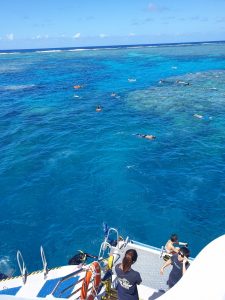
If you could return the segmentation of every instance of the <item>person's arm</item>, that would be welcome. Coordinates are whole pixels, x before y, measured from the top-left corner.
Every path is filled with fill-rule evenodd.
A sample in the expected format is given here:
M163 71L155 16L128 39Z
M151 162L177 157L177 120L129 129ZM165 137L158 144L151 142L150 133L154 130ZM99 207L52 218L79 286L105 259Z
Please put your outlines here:
M174 252L178 253L180 249L179 247L175 247L172 243L171 246L172 252ZM178 244L179 244L179 243L178 242Z
M142 281L142 279L139 272L138 272L137 276L138 274L137 279L137 280L136 284L139 285Z
M178 245L188 247L188 243L184 242L178 242Z
M188 261L187 257L184 257L183 261L182 270L182 275L185 273L188 267L187 265Z
M88 257L97 259L99 257L97 256L92 255L87 253L86 253L84 254Z
M161 268L160 270L160 274L163 275L164 273L164 269L168 266L172 264L172 260L170 259L168 260L167 260Z

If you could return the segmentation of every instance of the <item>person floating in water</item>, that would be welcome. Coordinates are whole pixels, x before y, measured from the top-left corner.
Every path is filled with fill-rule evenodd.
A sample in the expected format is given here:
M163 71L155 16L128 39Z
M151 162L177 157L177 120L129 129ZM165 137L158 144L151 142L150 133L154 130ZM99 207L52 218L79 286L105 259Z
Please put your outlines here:
M99 104L96 108L96 112L101 112L102 110L102 108Z
M208 120L212 120L212 117L208 116L210 117L207 116L204 116L199 114L194 114L193 117L200 119Z
M159 79L159 84L168 83L172 83L170 82L169 82L163 79L161 79L160 81Z
M203 119L203 116L199 114L194 114L193 116L199 119Z
M172 85L174 84L174 82L170 80L160 79L162 80L159 80L158 84L159 82L159 84Z
M183 81L179 80L176 80L176 81L177 84L186 85L184 86L189 85L191 84L188 82Z
M147 139L152 140L156 139L156 136L152 135L144 134L136 134L138 137Z
M75 89L79 89L83 86L79 85L74 85L73 88Z

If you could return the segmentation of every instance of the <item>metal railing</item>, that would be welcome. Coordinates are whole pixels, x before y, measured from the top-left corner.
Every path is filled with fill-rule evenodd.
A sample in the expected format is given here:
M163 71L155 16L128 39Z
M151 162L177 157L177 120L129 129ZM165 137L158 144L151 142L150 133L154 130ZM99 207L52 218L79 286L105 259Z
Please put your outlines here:
M109 228L106 236L105 239L101 245L100 248L98 258L99 256L99 260L101 260L105 258L106 254L107 254L107 258L109 256L112 245L112 240L111 242L110 237L114 232L116 235L116 239L115 241L118 246L119 238L118 230L114 228ZM106 252L107 250L107 253Z
M23 284L25 284L27 279L28 271L25 264L23 257L20 251L18 249L17 254L17 260L20 271L22 276Z
M41 245L40 249L43 266L44 278L45 279L46 279L48 272L48 268L46 259L43 247Z
M62 283L63 283L81 273L81 272L86 270L87 269L83 267L78 270L69 274L61 279L57 284L53 290L51 294L51 295L55 296L56 293L60 287ZM59 296L56 297L61 297L65 292L71 288L76 286L77 285L81 282L83 281L84 277L83 277L74 283L68 286L61 291L59 292ZM69 298L74 295L80 290L81 290L81 287L79 287L68 296L65 298Z

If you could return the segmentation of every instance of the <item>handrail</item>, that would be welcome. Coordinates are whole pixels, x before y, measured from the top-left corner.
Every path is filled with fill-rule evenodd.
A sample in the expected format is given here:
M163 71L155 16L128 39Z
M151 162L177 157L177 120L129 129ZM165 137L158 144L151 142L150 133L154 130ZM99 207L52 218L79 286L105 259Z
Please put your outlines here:
M82 278L79 280L74 284L72 284L60 292L60 296L66 291L72 287L74 286L74 287L78 284L84 280L84 278ZM81 287L78 288L74 291L68 296L66 297L69 298L75 294L80 290L81 290Z
M165 251L165 247L163 245L161 248L160 254L160 258L162 258L163 254Z
M45 280L46 278L49 270L48 269L48 268L46 259L43 247L41 245L40 249L43 266L44 278Z
M110 232L113 231L116 233L117 239L116 238L118 244L119 239L119 235L118 230L112 227L110 227L108 231L107 238L107 240L110 235Z
M17 260L18 264L22 277L23 282L25 285L27 278L28 272L26 266L22 255L20 251L18 249L17 254ZM21 265L22 262L22 267ZM21 259L21 263L20 261Z
M62 283L78 274L85 270L86 269L82 267L82 268L71 273L62 278L57 284L53 290L51 294L51 295L55 296L54 295L58 288L61 284ZM74 284L73 283L70 287L72 287L74 285L74 286L82 280L80 280ZM68 287L62 291L61 294L66 290L67 290Z
M67 298L69 298L76 294L78 291L82 289L82 286L70 294ZM90 285L90 287L87 292L89 292L90 291L92 287ZM77 297L79 298L75 298L78 299L80 300L80 297ZM80 279L79 283L81 281ZM92 279L91 283L93 281Z
M71 278L74 277L79 274L83 271L88 270L86 269L90 267L88 264L88 266L82 267L80 269L73 272L69 274L62 278L61 279L57 284L53 290L51 294L51 295L56 297L55 294L61 284ZM60 291L59 295L61 298L61 295L71 288L74 287L84 280L84 277L83 277L79 279L79 280L63 289L64 290ZM76 294L82 287L80 287L75 290L69 295L66 297L69 298ZM93 288L90 286L91 287L87 290L89 291ZM92 283L94 279L92 279L91 281ZM79 296L78 298L75 299L79 299ZM58 295L57 296L58 298Z
M99 261L104 259L104 255L107 248L109 249L108 254L110 253L111 246L106 240L107 238L105 240L105 241L103 241L100 247L98 258L98 262Z
M98 259L104 259L105 252L108 248L109 250L108 249L108 254L109 256L110 252L112 246L112 242L109 238L111 233L114 232L116 233L116 245L118 248L119 242L119 235L118 230L112 227L109 228L104 240L101 245L100 248L98 257L100 258Z
M128 235L123 245L124 249L126 247L129 241L129 238Z

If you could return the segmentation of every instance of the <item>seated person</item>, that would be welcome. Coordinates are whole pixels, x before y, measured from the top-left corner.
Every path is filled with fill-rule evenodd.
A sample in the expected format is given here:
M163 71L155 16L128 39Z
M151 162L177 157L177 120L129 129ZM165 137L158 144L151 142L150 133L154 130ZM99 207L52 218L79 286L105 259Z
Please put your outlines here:
M179 239L177 234L172 234L170 238L167 242L165 246L165 249L167 253L172 254L178 253L180 249L178 246L181 245L187 246L188 245L187 243L179 242Z

